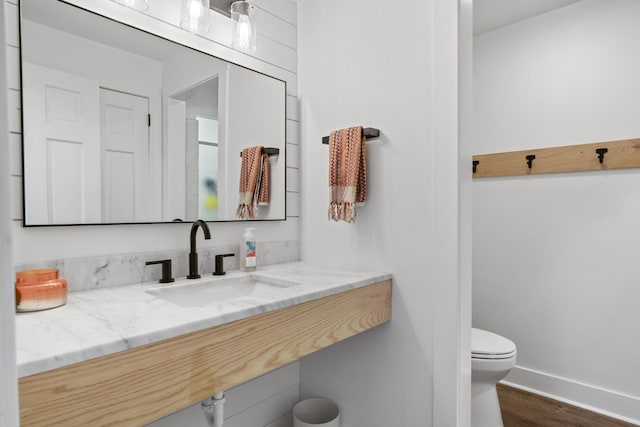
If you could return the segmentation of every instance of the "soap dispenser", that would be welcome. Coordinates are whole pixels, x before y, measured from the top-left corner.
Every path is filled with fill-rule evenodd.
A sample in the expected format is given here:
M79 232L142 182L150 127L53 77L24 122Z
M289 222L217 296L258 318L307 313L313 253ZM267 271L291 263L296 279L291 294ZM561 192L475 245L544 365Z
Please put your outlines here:
M252 272L256 270L257 261L256 252L256 242L254 236L251 231L256 229L254 227L250 227L245 229L240 248L240 267L242 271Z

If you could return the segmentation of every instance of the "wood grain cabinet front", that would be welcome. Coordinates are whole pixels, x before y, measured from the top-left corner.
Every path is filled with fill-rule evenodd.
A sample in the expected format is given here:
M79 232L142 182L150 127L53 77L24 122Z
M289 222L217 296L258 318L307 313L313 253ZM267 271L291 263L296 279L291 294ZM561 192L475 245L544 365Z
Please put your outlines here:
M391 320L391 279L377 283L173 338L26 377L19 379L21 426L140 426L193 404L219 391L226 390L272 370L299 359L311 353Z

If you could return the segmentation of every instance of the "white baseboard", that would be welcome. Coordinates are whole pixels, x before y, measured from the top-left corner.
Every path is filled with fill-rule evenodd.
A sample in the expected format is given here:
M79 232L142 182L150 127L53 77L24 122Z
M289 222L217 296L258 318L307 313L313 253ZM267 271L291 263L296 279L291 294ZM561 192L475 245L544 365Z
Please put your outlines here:
M640 397L626 394L538 371L516 365L502 383L507 385L547 397L630 423L640 426Z

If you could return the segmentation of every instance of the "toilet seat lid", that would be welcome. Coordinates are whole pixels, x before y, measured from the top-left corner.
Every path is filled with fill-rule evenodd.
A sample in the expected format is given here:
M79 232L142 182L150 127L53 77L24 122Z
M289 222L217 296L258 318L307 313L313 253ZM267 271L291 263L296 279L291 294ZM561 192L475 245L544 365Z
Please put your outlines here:
M471 339L471 350L473 358L494 359L502 359L512 357L516 352L516 346L512 341L499 335L482 329L472 328Z

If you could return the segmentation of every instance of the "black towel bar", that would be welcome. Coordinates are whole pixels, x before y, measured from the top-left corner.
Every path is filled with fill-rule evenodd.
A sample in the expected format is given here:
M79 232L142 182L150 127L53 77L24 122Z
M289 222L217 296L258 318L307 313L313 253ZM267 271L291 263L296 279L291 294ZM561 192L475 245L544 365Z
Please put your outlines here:
M267 154L270 156L274 155L278 155L280 151L279 148L266 147L262 149L261 154ZM240 152L240 156L242 157L242 152Z
M380 133L379 129L373 128L363 128L363 133L366 138L372 138L379 137ZM325 144L329 144L329 136L326 136L322 137L322 143Z

